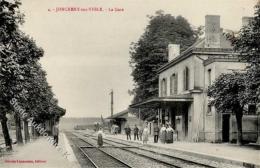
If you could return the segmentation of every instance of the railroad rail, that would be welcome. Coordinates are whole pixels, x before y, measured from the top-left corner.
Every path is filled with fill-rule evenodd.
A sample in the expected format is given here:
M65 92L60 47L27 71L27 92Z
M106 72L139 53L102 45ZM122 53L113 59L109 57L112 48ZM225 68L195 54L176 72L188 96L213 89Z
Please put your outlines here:
M97 168L108 167L113 167L131 168L131 166L119 159L106 152L100 148L88 142L82 138L74 134L77 138L77 139L81 140L85 142L86 146L79 146L76 144L75 144L87 159L92 163L93 167Z
M190 160L185 159L183 158L170 155L162 153L161 153L151 150L140 147L139 148L139 149L144 151L149 152L153 154L158 155L172 159L185 162L190 164L199 166L204 167L210 168L214 168L216 167L212 166L206 164L200 163ZM126 145L127 144L125 144L121 142L116 141L116 142L112 140L108 139L104 139L107 141L113 142L114 143L118 143ZM136 152L135 152L136 154L138 153ZM131 152L133 152L132 150Z
M127 151L139 156L148 158L155 161L168 166L181 168L182 167L192 167L194 166L199 167L214 168L216 167L206 164L200 163L190 160L162 153L156 152L152 150L146 149L142 147L138 146L135 146L135 148L126 148L128 147L121 148L119 149ZM121 142L117 141L114 141L110 139L105 138L104 141L106 143L112 145L117 145L119 144L127 146L133 146L126 143ZM87 134L82 135L96 140L96 137L92 136L94 135Z

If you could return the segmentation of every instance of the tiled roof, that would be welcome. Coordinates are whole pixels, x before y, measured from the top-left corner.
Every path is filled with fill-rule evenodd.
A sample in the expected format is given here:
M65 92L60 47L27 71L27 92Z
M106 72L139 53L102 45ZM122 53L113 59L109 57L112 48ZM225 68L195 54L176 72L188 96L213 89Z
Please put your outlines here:
M205 45L205 38L198 39L194 44L181 53L180 54L180 55L164 65L158 69L158 73L159 73L171 67L181 61L192 55L192 53L196 52L196 54L200 53L204 53L205 55L206 51L208 55L209 53L214 54L225 54L230 53L234 50L233 49L229 40L228 41L224 35L221 35L220 42L220 48L206 48Z
M126 110L124 110L118 113L114 114L113 115L113 116L106 117L109 119L120 118L122 118L120 117L124 118L126 117L121 117L124 115L130 112L129 111L128 109Z

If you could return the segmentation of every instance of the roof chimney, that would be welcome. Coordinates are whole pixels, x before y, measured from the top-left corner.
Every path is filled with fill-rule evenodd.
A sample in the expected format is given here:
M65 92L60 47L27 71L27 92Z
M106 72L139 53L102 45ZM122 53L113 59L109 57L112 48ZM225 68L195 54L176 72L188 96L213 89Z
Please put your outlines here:
M220 39L221 35L220 22L220 16L218 15L206 15L205 18L205 48L220 48Z
M169 44L168 47L168 61L170 61L174 59L175 58L180 55L180 45L178 44Z
M242 27L246 26L250 25L249 24L253 19L253 17L248 17L244 16L243 18L242 16Z

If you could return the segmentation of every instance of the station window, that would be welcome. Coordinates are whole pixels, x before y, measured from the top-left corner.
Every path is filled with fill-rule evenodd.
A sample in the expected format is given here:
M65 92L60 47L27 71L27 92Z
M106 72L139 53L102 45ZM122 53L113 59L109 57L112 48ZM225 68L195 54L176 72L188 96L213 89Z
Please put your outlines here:
M162 78L161 85L161 96L164 97L167 95L167 82L165 78L163 80Z
M210 87L211 83L211 69L208 69L208 84Z
M183 72L183 79L184 81L183 80L184 86L184 90L189 90L189 68L187 67L186 66Z
M248 115L255 115L256 113L256 105L255 104L251 104L249 105L248 106Z
M176 94L177 94L178 86L178 77L176 73L172 74L170 82L170 91L171 95Z
M207 114L210 115L212 114L212 106L210 105L208 105L207 110Z
M174 85L174 94L177 94L178 90L178 74L176 72L175 76Z

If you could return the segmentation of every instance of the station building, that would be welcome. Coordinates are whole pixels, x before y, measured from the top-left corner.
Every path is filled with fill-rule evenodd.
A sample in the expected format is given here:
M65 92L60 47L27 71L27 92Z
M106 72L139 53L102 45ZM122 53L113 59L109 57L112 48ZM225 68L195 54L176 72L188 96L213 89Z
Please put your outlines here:
M191 141L196 142L200 141L215 142L229 142L236 139L236 121L235 116L229 113L225 114L217 111L214 107L208 105L209 103L209 97L207 97L207 89L221 73L229 73L233 71L244 71L246 67L246 63L238 61L238 54L234 52L230 42L226 38L223 34L223 30L220 26L220 16L214 15L207 15L205 18L205 37L200 39L182 53L180 53L180 46L177 44L169 44L168 51L169 62L167 63L158 70L159 81L159 93L158 97L147 100L146 101L130 105L131 108L156 108L157 114L155 121L154 119L155 124L161 124L170 123L178 133L178 140ZM254 111L243 116L243 136L244 140L252 141L256 141L257 137L257 117ZM249 20L248 18L243 18L243 25L247 24Z

